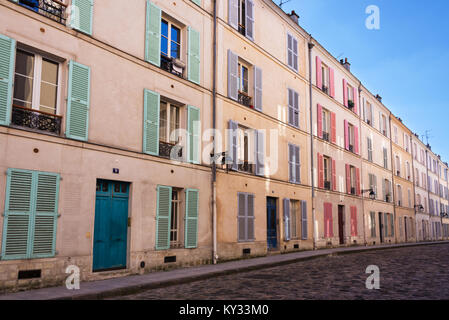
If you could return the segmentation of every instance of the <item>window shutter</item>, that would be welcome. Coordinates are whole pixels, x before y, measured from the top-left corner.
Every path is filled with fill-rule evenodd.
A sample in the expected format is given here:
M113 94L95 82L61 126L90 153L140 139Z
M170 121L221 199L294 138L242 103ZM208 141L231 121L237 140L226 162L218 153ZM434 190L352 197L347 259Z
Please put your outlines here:
M24 259L28 257L31 231L32 228L31 223L33 208L33 173L30 171L14 169L7 169L6 197L5 202L5 211L2 242L2 260Z
M295 146L294 150L295 150L294 164L295 170L295 182L299 184L300 182L300 148L299 146Z
M185 248L196 248L198 239L198 224L199 202L199 191L195 189L186 189L186 202L185 225Z
M316 58L316 84L318 88L322 89L322 65L321 60L317 55Z
M290 125L294 125L295 121L294 120L294 90L290 89L288 89L288 122Z
M288 33L287 34L287 63L292 69L293 67L293 36Z
M190 163L199 164L200 162L200 128L201 130L200 123L201 120L200 115L200 111L198 108L188 105L188 129L187 127L188 134L188 160Z
M336 144L336 114L333 112L331 112L331 142L335 144Z
M14 66L16 47L16 41L12 39L0 34L0 125L9 125L10 123L11 112L12 102L13 86L14 72Z
M69 65L69 75L68 92L67 113L66 136L72 139L84 141L88 140L89 113L90 105L90 68L70 60Z
M383 199L385 202L386 198L386 183L385 179L382 179L382 185Z
M388 237L389 236L388 229L388 214L386 213L384 213L384 223L385 237Z
M332 208L332 204L330 203L324 203L324 220L325 224L324 229L325 237L328 238L333 237L333 225Z
M395 232L393 231L395 231L394 216L393 214L390 214L391 228L391 236L393 237Z
M157 204L156 227L156 250L164 250L169 249L170 245L170 227L171 213L172 187L162 186L157 186Z
M317 155L318 167L318 187L322 189L323 187L324 189L324 176L323 159L323 154L322 156L319 152Z
M334 73L334 69L330 68L329 69L330 86L330 93L331 97L335 98L335 86Z
M323 131L322 129L323 125L322 110L322 106L319 104L317 104L317 134L319 138L323 138Z
M294 183L296 179L295 178L295 165L294 160L295 146L291 144L288 144L289 152L289 182Z
M246 37L252 40L254 40L254 5L253 0L245 0L246 18Z
M264 132L260 130L255 130L255 150L256 170L256 175L263 176L264 176L265 172L264 159L265 152L264 151L265 142L264 137Z
M356 191L357 195L361 196L360 180L360 168L356 168Z
M355 137L354 145L355 143L354 149L356 154L359 154L359 128L355 126L354 127L354 139Z
M72 28L92 36L93 7L94 1L92 0L72 0L72 10L70 24Z
M344 165L346 166L346 177L347 193L350 194L351 194L351 182L350 169L350 165L348 164Z
M298 42L296 38L294 37L292 38L293 50L293 64L292 66L295 71L298 71L299 68L298 63Z
M354 111L356 114L360 114L358 112L358 90L357 88L353 88L354 105Z
M346 79L343 79L343 102L344 106L348 107L348 96L347 87L347 83Z
M337 191L336 174L336 160L332 159L332 187L333 191Z
M349 150L349 125L347 120L344 120L344 124L345 140L345 149L348 150Z
M189 80L195 83L200 84L200 53L201 42L200 37L200 33L192 28L188 27L188 80Z
M191 0L191 1L200 6L201 6L201 0Z
M228 147L229 146L228 152L228 156L232 162L231 165L231 169L237 171L238 169L238 159L237 155L238 145L238 123L234 121L230 120L228 125L229 127Z
M245 241L246 239L246 213L247 195L243 193L238 193L238 241Z
M59 185L60 175L51 173L36 172L35 174L37 182L36 197L35 214L33 226L32 258L38 258L53 257L55 254L55 248L56 232L58 212L58 205Z
M161 42L161 9L151 2L152 1L147 0L146 17L146 22L145 55L145 60L157 66L160 66ZM189 73L190 71L190 65L189 67Z
M246 240L248 241L252 241L255 239L254 230L254 195L250 194L247 195L246 217L247 235Z
M357 207L352 206L351 208L350 206L351 216L351 235L353 236L357 236Z
M308 236L308 232L307 213L307 202L305 201L301 201L301 218L302 216L301 223L301 228L302 240L307 240Z
M254 66L254 95L255 97L254 102L254 106L256 110L262 111L262 69L261 69L256 66Z
M235 54L230 50L228 50L228 97L236 101L238 100L238 56Z
M160 96L158 93L145 89L144 92L144 113L143 136L143 152L152 155L159 155L159 125L160 103Z
M299 128L299 94L295 91L294 90L293 99L294 97L293 108L293 118L294 120L293 125L298 128Z
M290 199L286 198L285 197L283 201L284 217L284 236L286 241L290 240Z
M238 25L239 5L239 0L228 0L228 22L234 29L238 30Z

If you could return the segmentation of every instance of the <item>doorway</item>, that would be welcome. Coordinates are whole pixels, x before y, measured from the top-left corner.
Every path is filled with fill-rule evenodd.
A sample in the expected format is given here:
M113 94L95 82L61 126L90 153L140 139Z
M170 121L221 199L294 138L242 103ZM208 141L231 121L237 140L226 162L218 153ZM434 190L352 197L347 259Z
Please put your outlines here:
M345 210L345 209L343 205L338 205L338 225L339 237L339 241L340 245L346 244L345 243L344 234L345 218L344 220L345 214L344 216Z
M382 212L380 212L378 213L379 221L379 229L380 243L384 243L384 229L383 218L382 220L383 215Z
M269 250L274 250L278 248L277 241L277 198L267 197L267 245Z

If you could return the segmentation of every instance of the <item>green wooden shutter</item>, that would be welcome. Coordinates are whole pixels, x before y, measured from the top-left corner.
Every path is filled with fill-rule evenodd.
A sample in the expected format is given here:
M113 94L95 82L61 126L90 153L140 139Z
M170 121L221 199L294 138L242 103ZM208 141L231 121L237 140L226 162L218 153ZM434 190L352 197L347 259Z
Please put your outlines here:
M201 6L201 0L191 0L191 1L200 6Z
M186 202L185 225L185 248L196 248L198 239L198 223L199 201L199 191L195 189L186 189Z
M187 140L188 148L188 162L196 164L200 163L199 159L200 153L199 147L200 143L200 110L197 108L192 106L188 106L188 129L187 127L188 135L188 142Z
M160 65L161 43L161 9L151 2L147 0L146 17L146 25L145 48L145 60L159 67Z
M51 173L35 172L36 181L35 212L32 222L33 229L32 238L32 243L31 258L38 258L51 257L55 255L56 226L57 226L58 208L59 183L60 177L58 174Z
M73 28L89 35L93 35L92 34L93 10L94 0L72 0L72 10L71 15L70 26Z
M90 68L70 60L69 65L69 72L68 95L67 109L66 136L72 139L84 141L88 140L89 113L90 105Z
M30 171L14 169L7 169L7 186L6 191L5 214L3 229L2 246L2 259L7 260L18 259L22 259L28 256L29 241L31 225L31 218L33 210L33 173Z
M145 89L144 92L144 113L143 136L143 152L152 155L159 155L159 127L160 105L160 96L158 93Z
M171 187L163 186L157 186L157 205L156 228L156 250L164 250L169 249L170 245L170 227L171 211L172 189Z
M13 85L14 70L15 52L16 43L14 39L12 39L0 34L0 125L9 125L10 123L11 112Z
M188 26L188 80L189 80L195 83L200 84L200 50L201 44L200 37L200 33L192 28Z

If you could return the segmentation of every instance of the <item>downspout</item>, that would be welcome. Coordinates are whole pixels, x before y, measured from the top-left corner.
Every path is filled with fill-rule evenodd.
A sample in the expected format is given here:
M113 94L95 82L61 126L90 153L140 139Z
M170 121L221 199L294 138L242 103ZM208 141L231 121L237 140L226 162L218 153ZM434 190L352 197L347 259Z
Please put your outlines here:
M213 99L212 104L212 115L213 143L212 154L214 155L212 163L212 222L213 226L212 230L213 240L213 247L212 256L213 264L216 264L218 259L217 248L217 218L216 195L216 164L215 160L216 144L215 134L216 134L216 88L216 68L217 50L216 46L217 20L217 0L214 0L213 3L214 8L213 9L213 82L212 95Z
M309 72L309 95L310 111L309 109L310 117L310 130L311 152L311 181L312 203L312 217L313 239L313 250L316 250L316 242L317 236L316 232L315 209L315 197L314 174L314 149L313 126L313 113L312 90L312 50L314 46L312 42L312 38L310 35L310 39L308 44Z
M428 206L427 206L429 210L428 210L429 215L428 226L428 237L431 238L432 234L431 236L432 223L430 215L430 194L429 187L430 189L429 182L429 174L428 165L429 167L428 158L428 150L426 145L426 183L428 198Z
M389 138L390 144L391 164L392 184L391 183L392 188L391 193L392 191L393 209L393 228L395 239L395 243L397 243L397 234L395 226L396 226L396 220L397 216L396 209L396 188L394 176L394 167L393 152L392 143L393 145L392 138L391 117L391 113L390 111L389 118Z
M364 114L364 110L365 112L364 105L362 102L361 91L362 91L361 87L361 83L359 83L358 93L359 109L360 116L359 117L359 134L360 156L362 153L361 147L362 143L362 110ZM367 246L366 236L365 215L364 198L363 191L361 195L362 205L362 215L363 229L364 245ZM362 184L363 176L364 178L363 169L363 156L361 156L360 177L360 184ZM359 186L362 190L365 189L360 186Z
M413 201L414 205L415 221L415 242L418 242L418 227L417 212L416 193L416 181L414 163L415 160L414 155L413 142L412 135L410 135L410 146L412 158L412 167L413 187Z

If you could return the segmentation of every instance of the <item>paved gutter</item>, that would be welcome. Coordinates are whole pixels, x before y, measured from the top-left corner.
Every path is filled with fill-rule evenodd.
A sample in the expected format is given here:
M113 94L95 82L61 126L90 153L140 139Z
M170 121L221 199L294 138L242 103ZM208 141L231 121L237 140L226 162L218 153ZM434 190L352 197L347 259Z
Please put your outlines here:
M220 263L216 265L207 265L177 269L170 271L154 272L141 275L134 275L111 279L86 282L80 284L80 290L68 290L65 286L37 289L2 295L0 295L0 300L69 300L92 299L99 299L136 293L140 291L185 283L230 274L284 265L306 260L332 255L349 254L369 251L428 245L449 244L449 241L436 241L434 242L408 243L387 245L363 246L359 246L325 249L321 249L314 251L304 251L274 255L264 257L232 261Z

